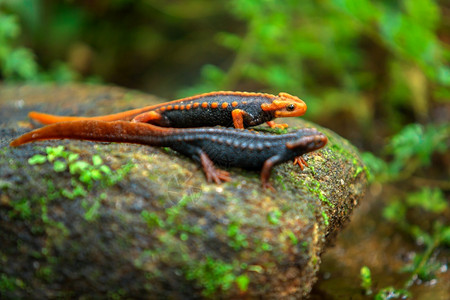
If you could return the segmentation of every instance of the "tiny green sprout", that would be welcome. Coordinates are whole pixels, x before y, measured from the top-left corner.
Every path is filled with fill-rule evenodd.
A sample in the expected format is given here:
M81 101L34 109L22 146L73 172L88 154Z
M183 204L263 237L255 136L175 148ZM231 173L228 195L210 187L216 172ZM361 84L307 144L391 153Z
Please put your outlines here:
M77 161L72 163L71 163L69 167L70 172L72 175L81 173L82 172L90 167L89 163L88 163L84 161Z
M39 154L37 154L28 159L28 162L30 165L41 164L45 163L47 161L47 157L43 155Z
M244 274L242 274L236 278L236 282L240 291L245 292L247 291L250 280L248 276Z
M69 163L71 163L75 161L79 158L79 154L73 153L71 153L69 154L67 159Z
M293 245L297 245L298 243L298 239L295 235L290 229L289 231L288 229L287 234L292 244Z
M187 234L183 232L183 233L180 234L180 238L183 242L184 241L188 240L188 234Z
M280 210L276 209L275 210L268 213L267 216L268 222L274 225L278 225L280 222L280 217L282 216L282 212Z
M269 243L265 242L261 244L261 249L264 251L271 251L273 248Z
M102 165L103 161L99 155L93 155L92 158L93 164L94 166L98 166Z
M56 147L46 147L47 158L49 162L51 162L57 158L60 157L65 157L67 154L68 153L64 151L64 146L60 145Z
M371 273L370 269L366 266L363 266L360 271L361 285L361 286L364 290L366 295L371 295L372 293L371 286L372 288L372 282Z
M400 299L406 299L411 297L411 295L407 290L401 289L395 289L394 287L390 286L385 288L384 288L377 293L374 298L376 300L381 300Z
M62 172L66 170L67 166L68 165L64 162L59 160L54 162L53 168L55 172Z
M99 169L102 172L106 175L111 175L112 173L111 169L106 165L101 165Z

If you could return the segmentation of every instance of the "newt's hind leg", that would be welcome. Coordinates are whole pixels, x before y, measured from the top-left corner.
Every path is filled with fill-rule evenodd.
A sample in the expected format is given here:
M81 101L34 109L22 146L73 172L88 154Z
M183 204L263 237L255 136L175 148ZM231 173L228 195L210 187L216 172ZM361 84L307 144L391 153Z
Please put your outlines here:
M138 115L133 118L132 121L133 122L147 123L154 124L158 124L163 118L161 114L155 111L150 111Z
M213 181L217 184L219 184L223 182L230 181L231 179L228 172L215 168L214 164L205 152L201 151L200 154L200 161L202 165L205 174L208 182L212 182Z

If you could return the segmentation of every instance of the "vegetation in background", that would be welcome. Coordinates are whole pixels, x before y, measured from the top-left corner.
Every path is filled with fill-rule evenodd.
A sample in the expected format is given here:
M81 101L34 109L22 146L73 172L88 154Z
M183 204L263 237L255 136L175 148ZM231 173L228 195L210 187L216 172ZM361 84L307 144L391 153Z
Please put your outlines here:
M219 89L264 91L274 93L285 91L299 96L309 104L306 117L338 132L366 151L362 156L372 173L372 183L385 186L389 192L384 217L417 244L417 252L412 262L403 268L410 276L402 287L372 288L373 279L368 268L361 269L362 287L367 294L371 290L377 299L407 297L412 282L432 280L439 264L434 255L438 249L449 246L448 168L450 125L448 121L450 92L450 6L445 1L429 0L370 1L366 0L283 1L265 0L233 0L221 2L204 0L174 1L149 0L49 1L0 0L0 77L7 81L68 81L96 76L106 81L144 90L171 98ZM54 164L55 171L67 169L72 163L68 156L58 158ZM95 163L83 169L91 174L105 175ZM26 204L18 203L21 213L27 214ZM83 192L78 185L66 195ZM77 182L83 187L90 186L78 176ZM50 161L47 154L34 160ZM164 226L154 219L149 215L147 221ZM278 215L268 216L270 222L276 222ZM205 261L205 268L215 265ZM200 269L192 274L203 274Z
M414 179L421 184L415 185L403 191L397 191L390 194L388 203L383 212L383 217L392 223L418 245L417 249L412 260L399 271L409 273L409 277L400 288L391 286L379 289L373 298L378 299L396 299L412 297L409 290L414 283L428 282L436 279L436 274L445 263L436 259L438 248L450 247L450 225L449 220L450 208L444 192L450 190L450 183L448 177L442 180L431 180L423 175L431 164L432 158L436 155L442 155L449 152L450 122L439 126L434 125L422 126L416 124L408 125L399 133L390 139L383 152L387 157L383 159L375 157L372 153L364 153L364 159L372 173L371 180L375 182L394 185L399 183L403 186ZM362 286L367 294L372 293L370 270L364 266L361 270Z

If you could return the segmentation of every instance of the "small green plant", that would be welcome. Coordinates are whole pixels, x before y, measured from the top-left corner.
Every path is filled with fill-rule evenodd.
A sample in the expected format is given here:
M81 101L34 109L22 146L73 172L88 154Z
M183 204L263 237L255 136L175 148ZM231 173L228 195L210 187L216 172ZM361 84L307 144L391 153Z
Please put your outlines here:
M450 245L450 225L442 222L446 220L438 216L443 216L444 212L449 209L448 204L442 192L438 189L432 189L425 187L417 192L408 194L403 201L396 200L391 202L384 210L383 214L385 218L394 223L402 230L424 247L424 251L416 254L411 263L405 266L402 271L411 273L410 278L405 285L406 288L413 284L415 277L423 281L428 281L435 278L435 273L441 266L431 258L438 247ZM424 228L424 225L416 224L414 221L407 218L407 212L412 213L418 213L423 216L426 214L433 214L435 219L429 228Z
M1 10L2 1L0 1L0 76L3 76L6 80L11 81L44 82L42 81L69 82L76 80L79 76L65 64L60 62L53 63L51 68L48 72L41 71L36 59L35 55L31 49L25 47L17 46L20 33L21 33L20 23L18 17L11 13L6 13Z
M143 220L147 223L148 227L152 229L156 228L160 228L167 231L172 235L176 235L180 237L180 239L184 241L188 239L190 234L199 235L202 231L200 227L196 225L191 226L185 222L183 217L185 208L191 201L195 201L200 195L199 193L195 193L191 195L186 195L181 198L179 202L175 205L166 209L165 210L161 217L157 213L153 212L145 211L145 210L141 212L141 216Z
M363 266L360 271L361 282L361 286L364 290L366 295L368 295L372 294L372 282L370 269L366 266Z
M443 124L429 124L425 126L418 124L411 124L403 128L398 134L393 137L383 151L384 155L391 158L390 162L386 162L387 158L383 159L377 157L372 154L367 152L363 154L363 159L370 170L370 174L374 176L373 180L380 182L390 182L403 180L408 178L420 168L429 166L433 153L442 153L448 150L449 145L446 141L450 135L450 122Z
M207 297L211 297L216 292L220 290L225 291L229 290L233 284L236 284L239 290L243 292L247 291L250 279L246 274L237 275L235 274L236 270L247 269L246 265L237 266L237 263L229 263L207 256L206 259L193 263L189 263L186 272L186 278L189 280L195 280L202 288L202 294Z
M65 172L68 170L72 177L71 180L72 189L62 189L61 195L72 200L78 197L86 197L96 184L102 189L112 186L123 179L125 175L129 172L134 165L130 163L114 171L108 166L104 164L102 158L98 155L94 155L91 163L81 160L79 154L65 150L64 146L61 145L56 147L46 147L46 155L37 154L27 160L30 165L43 164L47 162L52 163L54 171L60 173ZM105 200L107 196L105 192L102 192L99 197L96 197L93 204L90 206L84 198L82 205L86 210L85 219L89 221L93 220L97 215L101 200Z

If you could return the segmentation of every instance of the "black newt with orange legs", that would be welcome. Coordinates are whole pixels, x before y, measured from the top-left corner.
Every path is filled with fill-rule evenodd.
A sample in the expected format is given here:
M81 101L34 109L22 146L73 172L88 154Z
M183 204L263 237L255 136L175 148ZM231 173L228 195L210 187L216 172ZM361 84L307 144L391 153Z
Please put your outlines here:
M135 123L127 121L114 121L83 120L79 121L62 122L49 125L25 134L11 142L11 146L15 147L27 143L41 140L58 139L73 139L103 142L115 142L132 143L153 146L166 146L191 158L202 165L206 177L209 182L213 181L218 184L230 180L229 173L215 168L214 163L222 166L261 170L261 179L263 188L272 188L269 182L271 169L276 165L293 159L304 154L321 148L326 145L328 139L325 135L313 128L304 128L290 133L278 135L260 133L253 131L229 128L190 128L186 129L164 128L145 123Z
M275 124L272 120L279 117L295 117L302 116L307 108L306 104L299 98L286 93L279 93L277 96L263 93L221 91L202 94L165 103L131 110L115 114L92 117L81 117L59 116L30 111L29 117L43 124L50 124L60 122L86 120L113 121L119 120L148 123L159 126L181 128L216 126L217 125L242 129L267 122L270 127L277 127L286 128L287 124Z

